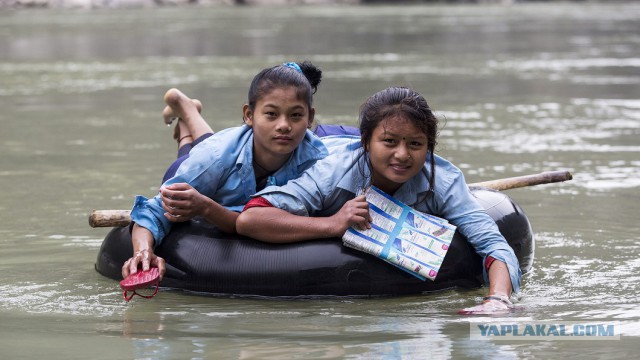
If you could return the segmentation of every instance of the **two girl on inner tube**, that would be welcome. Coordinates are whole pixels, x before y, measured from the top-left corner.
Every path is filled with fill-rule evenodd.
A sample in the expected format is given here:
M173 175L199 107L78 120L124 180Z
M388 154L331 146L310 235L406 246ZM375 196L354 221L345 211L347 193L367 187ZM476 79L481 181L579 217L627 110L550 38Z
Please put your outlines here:
M321 71L307 61L302 64L288 63L262 70L251 82L248 103L243 106L243 125L213 134L209 130L199 135L195 146L172 167L178 170L162 186L158 195L151 199L137 196L131 215L134 223L132 234L134 254L123 266L123 278L154 265L164 274L164 260L154 254L152 250L170 230L171 224L200 216L227 232L236 232L267 242L293 242L340 236L351 226L369 228L371 220L362 190L371 185L376 186L414 209L447 219L465 236L485 262L485 279L489 284L489 293L477 307L464 309L464 313L490 313L508 310L511 294L519 290L521 274L516 257L494 222L472 196L459 169L434 153L437 142L438 122L423 96L410 89L401 87L387 88L371 96L361 107L359 119L361 138L350 136L330 136L320 139L309 131L316 111L312 106L312 95L320 80ZM173 88L164 96L168 107L165 116L178 116L181 134L177 140L189 141L186 131L194 128L193 124L207 125L198 112L198 104Z

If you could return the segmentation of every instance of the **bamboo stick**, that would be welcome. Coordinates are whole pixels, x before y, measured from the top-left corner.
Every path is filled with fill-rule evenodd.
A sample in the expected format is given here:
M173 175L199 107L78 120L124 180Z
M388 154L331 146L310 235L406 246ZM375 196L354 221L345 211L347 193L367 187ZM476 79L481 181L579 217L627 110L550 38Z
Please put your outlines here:
M489 181L469 184L470 187L484 187L499 191L542 184L546 184L551 183L567 181L572 179L572 174L567 171L550 171L536 174L500 179Z
M541 173L521 176L494 180L469 184L470 187L483 187L499 191L530 186L544 184L567 181L572 179L572 174L567 171L551 171ZM121 227L128 226L131 220L129 210L93 210L89 216L89 225L92 227Z

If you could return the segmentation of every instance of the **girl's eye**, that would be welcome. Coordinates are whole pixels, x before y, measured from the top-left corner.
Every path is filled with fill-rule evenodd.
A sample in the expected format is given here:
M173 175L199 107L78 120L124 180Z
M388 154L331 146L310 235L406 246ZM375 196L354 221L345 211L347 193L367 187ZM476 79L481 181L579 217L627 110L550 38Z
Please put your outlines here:
M300 113L295 113L291 115L291 118L297 120L301 119L302 117L303 119L304 114Z
M276 113L274 112L265 112L265 115L268 117L276 117Z
M395 144L396 142L396 140L391 138L386 138L382 140L384 141L384 142L391 145L391 144Z
M416 141L414 141L410 143L410 147L411 146L418 148L422 147L424 144L422 142Z

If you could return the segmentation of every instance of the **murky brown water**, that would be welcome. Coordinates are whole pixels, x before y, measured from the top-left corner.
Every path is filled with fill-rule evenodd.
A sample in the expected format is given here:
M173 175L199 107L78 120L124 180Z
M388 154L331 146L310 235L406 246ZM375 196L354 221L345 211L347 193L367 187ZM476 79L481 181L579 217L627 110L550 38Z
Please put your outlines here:
M587 358L629 358L635 355L640 334L638 288L640 264L640 227L637 220L640 180L640 23L639 5L537 5L505 7L479 6L235 8L72 11L7 11L0 13L0 187L0 358L15 358L383 358L540 358L580 356ZM161 124L162 94L174 85L205 102L204 114L216 130L237 124L249 81L259 69L287 60L310 59L324 70L325 77L315 100L320 122L354 124L359 104L373 92L390 85L408 85L420 91L445 120L438 152L461 166L470 182L554 170L570 170L575 176L572 182L508 191L530 216L537 239L535 271L525 279L520 301L524 310L493 321L573 321L616 322L621 341L469 341L469 323L488 319L456 316L456 309L474 304L484 291L451 291L425 296L379 299L348 299L289 301L206 297L166 291L152 301L123 302L116 282L102 277L93 270L96 254L107 229L92 229L86 224L89 210L130 208L134 194L152 195L175 150L170 130Z

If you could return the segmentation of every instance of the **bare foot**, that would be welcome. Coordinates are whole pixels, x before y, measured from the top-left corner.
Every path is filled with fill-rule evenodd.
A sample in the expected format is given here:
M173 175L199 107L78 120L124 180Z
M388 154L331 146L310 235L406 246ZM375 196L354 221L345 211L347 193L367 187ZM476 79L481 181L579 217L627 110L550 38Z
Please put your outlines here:
M165 124L170 125L175 121L181 120L180 119L180 117L174 113L172 108L171 107L167 105L163 110L163 119ZM191 99L191 100L196 107L198 112L201 113L203 107L201 102L197 99Z
M180 130L181 137L185 137L188 134L196 138L209 133L213 133L213 131L200 114L203 105L197 100L191 99L177 89L173 88L165 92L164 100L171 112L164 110L163 112L163 116L172 114L176 117L181 118L179 124L186 125L186 127L183 126Z

